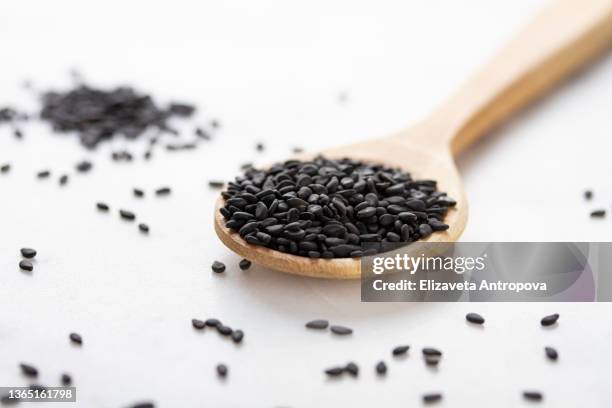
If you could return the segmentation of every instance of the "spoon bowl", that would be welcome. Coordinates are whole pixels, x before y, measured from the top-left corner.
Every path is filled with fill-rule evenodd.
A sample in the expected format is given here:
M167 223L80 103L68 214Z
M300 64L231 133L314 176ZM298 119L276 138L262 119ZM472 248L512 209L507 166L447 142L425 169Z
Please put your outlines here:
M348 157L366 162L399 168L410 173L416 179L433 179L437 181L439 190L444 192L457 201L457 205L450 209L444 220L449 226L449 230L436 232L422 242L454 242L459 238L465 227L468 214L468 208L460 177L448 147L440 144L425 144L418 141L424 139L420 133L422 127L415 127L413 130L387 138L329 149L318 153L328 158L337 159ZM218 210L224 205L224 199L220 196L215 205L215 231L224 244L234 252L255 263L278 271L317 278L354 279L361 277L360 258L313 259L281 252L261 246L248 244L240 235L225 226L225 220ZM293 158L307 161L315 156L304 154Z

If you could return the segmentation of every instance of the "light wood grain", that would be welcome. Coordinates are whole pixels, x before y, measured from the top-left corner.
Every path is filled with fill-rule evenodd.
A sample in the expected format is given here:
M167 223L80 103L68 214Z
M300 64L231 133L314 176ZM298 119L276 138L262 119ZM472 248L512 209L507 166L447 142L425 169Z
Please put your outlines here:
M544 93L609 48L612 38L612 0L560 0L549 5L477 75L472 78L464 87L424 121L402 132L385 138L329 149L319 153L332 158L348 157L403 168L417 178L436 179L441 191L445 191L459 203L449 212L444 221L451 227L445 232L432 234L426 242L452 242L458 240L467 223L468 207L460 176L454 162L454 157L496 125ZM351 258L327 260L306 258L247 244L240 236L225 227L225 221L218 211L224 201L219 197L215 210L215 231L224 244L235 252L257 264L288 273L319 278L352 279L361 277L360 260ZM305 155L299 158L313 157Z

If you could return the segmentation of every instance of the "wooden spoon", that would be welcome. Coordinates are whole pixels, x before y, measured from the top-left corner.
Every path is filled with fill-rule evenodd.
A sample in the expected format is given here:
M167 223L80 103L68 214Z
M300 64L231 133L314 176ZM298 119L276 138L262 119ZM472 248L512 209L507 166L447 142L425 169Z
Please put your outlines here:
M513 113L547 91L553 86L606 50L612 41L612 0L560 0L547 7L477 75L445 104L422 122L393 136L325 150L320 153L331 158L347 157L401 168L412 173L415 178L437 179L440 190L457 200L457 207L450 211L444 221L451 227L446 231L432 234L426 242L453 242L459 238L465 227L468 214L468 207L460 176L453 158L474 141ZM215 210L215 231L223 243L235 252L257 264L288 273L313 277L346 279L360 277L360 260L353 258L327 259L312 259L248 244L237 234L226 228L224 219L219 212L224 200L219 197Z

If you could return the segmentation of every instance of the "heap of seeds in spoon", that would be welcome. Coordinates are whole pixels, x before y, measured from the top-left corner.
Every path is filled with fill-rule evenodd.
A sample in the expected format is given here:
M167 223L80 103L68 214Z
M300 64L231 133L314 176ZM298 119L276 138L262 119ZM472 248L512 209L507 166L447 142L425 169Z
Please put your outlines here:
M409 173L396 169L349 159L333 160L320 156L311 161L291 160L276 164L266 170L246 169L243 177L237 177L222 194L226 203L220 210L228 228L239 233L248 243L267 247L292 254L314 258L357 257L378 252L382 242L411 242L427 237L433 233L449 229L443 220L448 210L457 203L444 193L438 191L434 180L413 180Z

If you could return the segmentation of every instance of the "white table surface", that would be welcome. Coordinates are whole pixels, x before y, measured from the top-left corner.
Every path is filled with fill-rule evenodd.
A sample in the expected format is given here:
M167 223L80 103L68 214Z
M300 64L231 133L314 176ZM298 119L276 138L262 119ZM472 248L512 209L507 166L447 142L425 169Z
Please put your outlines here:
M84 151L73 137L52 136L45 125L26 126L24 141L15 141L7 127L0 128L0 163L11 162L14 170L0 179L0 386L27 386L16 365L23 360L39 367L41 384L57 385L64 370L74 375L79 407L123 407L141 400L154 400L158 407L236 407L419 406L422 392L443 391L443 406L524 406L521 390L533 388L545 392L544 407L609 406L612 394L607 373L612 361L609 304L361 304L358 283L303 279L255 267L244 273L237 268L238 259L217 240L212 228L212 206L217 193L209 189L206 181L236 175L242 162L266 163L286 157L294 145L314 149L387 134L421 118L444 100L540 7L540 1L325 1L240 1L106 2L6 0L0 2L0 104L13 103L28 110L36 106L31 95L20 87L29 78L37 89L68 85L70 68L77 68L95 85L133 84L163 100L189 100L200 106L199 119L219 118L223 126L214 140L195 151L170 154L160 151L150 163L112 164L109 144L92 153ZM463 241L609 241L612 237L612 220L590 220L587 213L595 207L609 208L612 201L610 149L612 145L612 58L608 57L491 135L458 160L470 204L470 217ZM216 317L247 334L239 347L213 333L194 333L190 319ZM135 226L94 210L97 200L132 209L152 227L150 237L141 237ZM304 322L319 317L356 329L351 339L305 331ZM323 368L355 360L363 370L358 379L326 380ZM66 188L58 188L56 176L84 157L96 162L91 174L73 177ZM426 368L419 353L422 346L440 347L445 355L437 372ZM130 188L140 185L148 191L164 184L174 188L171 197L134 199ZM21 246L31 246L39 250L33 274L18 271ZM468 326L463 317L467 311L478 311L488 319L483 330ZM538 319L551 312L561 313L560 325L552 330L542 330ZM390 348L405 342L413 347L408 359L392 360ZM551 364L542 354L545 344L559 348L561 360ZM382 358L389 363L387 378L375 378L373 365ZM214 366L225 361L231 370L226 382L217 381ZM214 275L209 268L214 259L229 265L225 275ZM80 350L67 341L69 332L78 331L85 340ZM54 180L40 181L33 175L44 167L54 171ZM595 188L595 200L586 204L581 194L586 187ZM143 144L113 143L142 153ZM254 152L257 140L267 144L265 153ZM339 92L349 95L346 104L337 103Z

